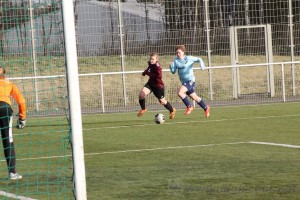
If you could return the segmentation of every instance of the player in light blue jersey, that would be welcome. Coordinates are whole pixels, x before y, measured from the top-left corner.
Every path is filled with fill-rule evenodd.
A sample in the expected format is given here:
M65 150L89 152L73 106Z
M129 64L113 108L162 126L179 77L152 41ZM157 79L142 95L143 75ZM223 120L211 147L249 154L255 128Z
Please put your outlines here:
M182 85L179 89L178 91L178 95L182 100L186 106L187 107L185 113L185 115L189 115L192 111L194 108L191 104L187 96L191 97L194 101L198 103L198 104L205 112L205 116L209 118L210 112L210 106L207 106L204 102L201 97L198 96L195 92L195 78L193 70L193 65L195 62L199 63L200 68L204 71L205 67L203 60L200 58L191 56L187 56L185 55L186 49L184 45L178 45L175 50L176 52L176 58L170 64L170 70L172 74L175 74L177 70Z

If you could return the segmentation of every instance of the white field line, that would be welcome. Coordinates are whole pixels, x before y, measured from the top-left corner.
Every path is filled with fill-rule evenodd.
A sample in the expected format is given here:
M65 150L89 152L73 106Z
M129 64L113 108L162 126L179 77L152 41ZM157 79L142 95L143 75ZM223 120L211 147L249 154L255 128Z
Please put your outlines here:
M178 124L197 123L208 123L215 122L234 121L244 120L263 119L273 118L292 117L299 117L300 115L300 114L296 114L298 115L290 115L272 116L267 116L243 118L225 119L214 120L196 121L177 122L166 122L163 124L161 125L170 125ZM95 130L100 129L107 129L126 128L135 127L154 126L161 126L154 123L150 123L152 124L144 124L130 125L114 126L100 127L83 129L83 131Z
M112 151L96 153L86 153L85 156L97 155L114 154L124 153L137 152L156 151L161 150L182 149L192 148L203 147L208 147L226 145L250 144L257 144L264 145L277 146L289 148L300 148L300 146L296 145L284 144L277 143L263 142L252 141L248 142L240 142L226 143L212 144L194 145L184 146L164 147L156 148L138 149L128 150ZM20 200L36 200L34 199L21 196L20 196L2 191L0 191L0 195L3 196L13 198ZM17 159L20 160L31 160L44 159L48 159L66 157L71 157L71 155L67 155L63 156L57 156L45 157L31 158ZM2 160L0 161L4 161L6 160Z
M96 155L115 154L123 153L138 152L155 151L162 150L179 149L183 149L201 147L217 146L226 145L233 145L249 143L250 142L234 142L232 143L228 143L210 144L197 145L183 146L164 147L155 148L139 149L124 150L114 151L103 152L95 153L89 153L83 154L86 156ZM19 160L33 160L44 159L61 158L66 157L70 157L73 155L67 155L63 156L56 156L44 157L28 158L16 159ZM6 160L0 160L3 162Z
M274 146L278 146L288 148L300 148L300 146L296 145L286 144L274 143L268 142L248 141L250 142L236 142L228 143L208 144L195 145L181 146L161 147L156 148L138 149L121 150L117 151L98 152L96 153L85 153L85 156L99 155L112 154L126 153L137 152L156 151L163 150L171 150L184 149L202 147L209 147L216 146L229 145L248 144L256 144ZM62 156L56 156L42 157L28 158L16 159L21 161L24 160L31 160L46 159L61 158L66 157L70 157L73 155L66 155ZM1 160L1 162L4 162L6 160Z
M268 145L272 146L276 146L290 148L299 148L300 150L300 146L298 145L282 144L278 143L264 142L250 141L252 142L248 142L248 143L253 144Z
M225 119L214 120L196 121L177 122L167 122L162 125L186 124L189 123L208 123L215 122L234 121L244 120L263 119L274 118L293 117L299 117L300 115L300 114L296 114L298 115L289 115L271 116L267 116L243 118ZM126 128L137 127L154 126L158 126L157 124L153 123L149 124L149 123L145 124L128 125L116 126L109 126L103 127L87 128L83 128L83 131L97 130L100 129L111 129ZM36 133L34 133L24 132L26 133L14 134L14 136L28 135L41 134L40 132ZM70 129L67 129L63 130L58 131L60 132L68 132L69 130Z
M213 144L199 145L183 146L165 147L157 148L139 149L131 150L113 151L109 152L91 153L85 155L96 155L113 154L122 153L137 152L154 151L162 150L179 149L185 149L189 148L204 147L216 146L227 145L234 145L248 143L246 142L236 142L232 143L225 143Z
M252 107L267 106L271 106L285 104L283 105L294 104L299 104L299 102L286 102L284 103L280 102L276 102L272 103L264 103L258 104L240 105L229 105L215 106L212 108L217 109L225 109L230 108L247 107ZM131 111L133 112L121 112L113 113L115 112L107 113L99 113L93 114L93 116L102 115L106 115L104 116L111 115L126 115L130 114L128 113L133 114L131 113L136 114L136 111ZM153 113L153 114L157 112L164 112L167 110L163 109L159 109L161 110L148 110L149 113ZM91 114L81 114L84 116L88 116ZM180 109L176 110L178 111L182 110L180 111L186 110L184 109ZM200 109L202 108L198 107L194 110ZM45 118L52 118L50 117L42 117Z
M34 199L27 197L17 195L3 191L0 191L0 196L8 197L11 198L21 200L37 200L35 199Z

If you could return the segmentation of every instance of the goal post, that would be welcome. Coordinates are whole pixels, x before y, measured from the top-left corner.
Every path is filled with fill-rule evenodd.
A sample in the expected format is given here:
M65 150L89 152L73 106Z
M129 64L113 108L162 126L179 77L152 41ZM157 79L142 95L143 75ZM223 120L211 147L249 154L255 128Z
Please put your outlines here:
M248 37L252 32L249 31L250 29L255 30L259 30L261 32L257 34L260 34L263 39L264 43L259 45L265 48L262 52L259 52L259 54L264 54L265 58L265 63L273 63L272 39L272 32L270 24L266 24L262 25L240 26L233 26L229 28L230 34L230 42L231 62L231 66L235 66L239 64L244 64L240 62L240 56L243 52L239 50L241 48L240 41L244 38L240 38L242 34L239 34L239 30L243 30L246 29ZM273 65L269 64L266 68L267 84L267 91L271 97L275 97L274 74ZM241 93L240 82L240 75L239 68L233 68L232 71L233 99L237 99ZM246 46L242 48L247 48Z
M67 0L63 0L62 3L63 20L64 28L65 49L66 59L66 66L69 100L69 107L71 126L72 148L73 154L74 180L75 193L76 199L81 200L87 200L86 189L86 184L84 156L83 140L82 123L81 112L80 95L79 88L78 65L77 59L76 40L73 1Z
M0 24L1 28L0 39L0 65L6 69L5 81L0 82L5 84L11 82L18 87L26 102L26 125L24 129L17 129L16 125L18 118L18 103L11 97L11 106L13 111L0 118L9 119L9 126L1 127L1 130L9 127L9 136L0 134L1 142L8 138L13 139L14 145L6 146L0 145L0 195L0 199L6 199L11 197L15 199L74 199L87 200L86 188L81 107L81 100L79 90L79 82L77 54L77 47L75 33L74 8L74 1L45 0L41 1L27 0L22 1L6 0L0 4ZM21 175L18 180L12 180L10 174L15 172ZM3 155L8 149L16 152L15 156ZM16 162L7 162L11 157L16 157ZM3 94L6 87L0 86L0 93ZM9 163L15 163L13 167ZM14 166L16 171L12 170Z

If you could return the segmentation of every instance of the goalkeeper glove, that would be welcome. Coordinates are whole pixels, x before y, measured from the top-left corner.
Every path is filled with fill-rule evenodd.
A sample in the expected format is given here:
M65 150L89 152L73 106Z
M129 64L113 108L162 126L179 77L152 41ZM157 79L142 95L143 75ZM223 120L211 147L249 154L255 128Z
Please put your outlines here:
M24 128L26 124L26 120L24 119L18 119L17 124L17 128L19 129L23 129Z

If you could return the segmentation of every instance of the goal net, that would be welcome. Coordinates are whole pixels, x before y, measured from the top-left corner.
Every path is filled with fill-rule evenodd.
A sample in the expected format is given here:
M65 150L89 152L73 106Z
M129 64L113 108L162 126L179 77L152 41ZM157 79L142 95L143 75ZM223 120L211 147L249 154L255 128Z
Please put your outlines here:
M18 105L12 98L12 108L14 109L12 126L13 138L16 154L16 170L18 174L22 175L22 179L18 180L11 180L8 171L6 160L3 153L1 153L0 172L0 199L73 199L72 163L69 119L67 83L65 75L66 68L65 64L62 29L61 1L56 1L6 0L1 2L0 7L1 28L0 47L0 65L6 68L6 78L18 87L26 100L27 108L26 128L17 130L16 125L18 117ZM11 147L4 147L1 143L0 148L1 152ZM8 139L2 134L2 141ZM8 127L1 127L1 131Z

